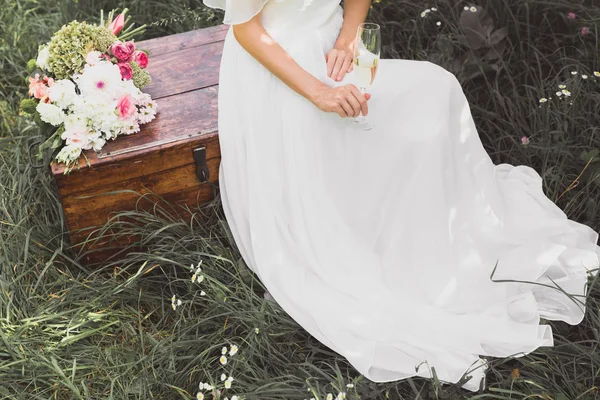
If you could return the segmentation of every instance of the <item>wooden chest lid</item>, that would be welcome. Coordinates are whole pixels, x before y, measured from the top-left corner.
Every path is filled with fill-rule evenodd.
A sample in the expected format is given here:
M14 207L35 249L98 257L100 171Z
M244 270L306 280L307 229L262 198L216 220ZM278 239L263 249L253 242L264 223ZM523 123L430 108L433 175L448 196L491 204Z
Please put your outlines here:
M147 68L152 80L151 84L145 87L142 91L149 93L157 104L157 114L155 119L149 123L142 125L140 131L131 135L122 135L106 143L100 152L89 150L83 151L92 167L121 162L189 140L198 140L198 136L217 134L217 101L219 69L224 39L229 25L218 26L137 42L135 47L149 52L149 64ZM51 165L52 174L59 180L66 167L53 161ZM88 168L85 159L81 155L78 165L81 169L74 168L69 174L76 174L84 171Z

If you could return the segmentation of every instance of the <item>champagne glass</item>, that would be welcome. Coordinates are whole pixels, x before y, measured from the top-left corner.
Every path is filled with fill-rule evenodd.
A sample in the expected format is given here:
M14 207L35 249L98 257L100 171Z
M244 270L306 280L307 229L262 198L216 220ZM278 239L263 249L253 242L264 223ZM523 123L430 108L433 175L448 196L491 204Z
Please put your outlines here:
M358 25L354 49L354 65L356 81L356 85L363 95L371 85L374 79L376 74L380 56L381 40L380 26L378 24L365 22ZM354 125L364 130L371 130L375 125L362 115L360 115L354 119Z

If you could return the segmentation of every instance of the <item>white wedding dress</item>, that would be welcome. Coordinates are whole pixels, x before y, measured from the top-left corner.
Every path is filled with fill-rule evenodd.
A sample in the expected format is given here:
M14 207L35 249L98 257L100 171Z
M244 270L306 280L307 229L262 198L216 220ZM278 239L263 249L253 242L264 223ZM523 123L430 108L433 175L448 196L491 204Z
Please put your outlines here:
M220 187L226 218L245 262L258 276L278 304L312 336L347 359L364 377L379 383L415 376L430 377L432 367L442 382L457 382L466 371L474 377L463 386L475 392L485 381L486 362L480 356L520 356L554 342L550 325L540 325L540 317L578 325L584 315L584 305L563 294L552 281L571 295L586 295L587 271L599 268L598 234L588 226L569 220L559 207L543 194L541 176L527 165L494 164L482 145L461 86L452 74L430 62L382 59L372 88L368 118L377 125L370 131L359 130L334 113L325 113L284 84L241 47L230 29L225 41L221 65L219 93ZM262 10L261 21L271 36L307 71L333 87L336 83L326 76L325 54L333 47L344 19L340 0L204 0L206 5L226 9L225 23L233 24L246 21ZM522 282L493 282L490 277L497 264L493 280L516 280ZM352 82L352 73L341 84Z

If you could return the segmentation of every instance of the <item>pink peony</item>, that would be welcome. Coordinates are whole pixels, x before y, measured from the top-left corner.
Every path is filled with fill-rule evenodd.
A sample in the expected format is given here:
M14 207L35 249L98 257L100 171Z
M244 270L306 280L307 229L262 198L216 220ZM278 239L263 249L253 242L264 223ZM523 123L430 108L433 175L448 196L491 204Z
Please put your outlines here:
M111 30L114 35L116 35L123 29L124 25L124 15L125 14L121 13L111 22L108 28Z
M118 63L119 69L120 67L121 76L123 80L128 80L132 79L133 72L132 68L129 63L123 62L125 63Z
M590 31L588 27L583 27L581 30L581 34L584 36L590 34Z
M141 51L136 51L133 55L133 60L142 68L146 68L148 64L148 58L145 52Z
M112 44L111 49L112 54L114 55L119 62L127 62L131 61L132 56L135 49L133 43L131 42L124 43L120 41L117 41Z
M575 17L577 17L575 13L571 12L570 11L567 15L567 18L572 20L575 19L577 18Z
M136 110L135 102L132 96L128 94L126 94L118 100L117 107L118 114L121 119L127 119L131 117L135 113L137 109Z

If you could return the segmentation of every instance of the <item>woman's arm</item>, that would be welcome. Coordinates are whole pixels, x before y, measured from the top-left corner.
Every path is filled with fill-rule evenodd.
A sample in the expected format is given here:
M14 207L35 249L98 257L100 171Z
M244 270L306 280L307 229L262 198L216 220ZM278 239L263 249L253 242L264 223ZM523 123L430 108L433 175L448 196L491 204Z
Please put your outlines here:
M371 4L371 0L344 0L344 21L341 29L333 49L327 55L328 76L340 82L346 73L351 71L353 66L353 50L357 29L359 24L364 22Z
M293 90L309 100L320 109L327 112L335 112L344 117L357 117L362 110L363 115L367 115L368 111L367 102L367 96L363 95L355 86L350 84L335 88L329 87L305 70L269 35L260 22L260 13L248 21L233 25L233 33L239 44L252 56Z

